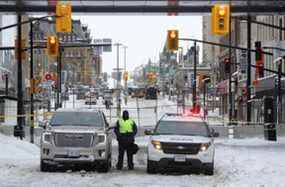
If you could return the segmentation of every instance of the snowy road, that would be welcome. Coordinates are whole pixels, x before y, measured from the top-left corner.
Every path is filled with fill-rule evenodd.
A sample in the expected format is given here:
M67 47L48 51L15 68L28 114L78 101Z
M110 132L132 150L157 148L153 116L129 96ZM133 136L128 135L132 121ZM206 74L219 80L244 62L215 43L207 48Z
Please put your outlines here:
M110 173L104 174L93 172L82 173L81 171L75 172L65 172L45 173L39 172L39 148L24 141L18 141L12 137L8 137L0 134L0 145L1 149L0 160L0 187L25 186L33 186L37 187L42 186L77 186L120 187L152 187L169 186L174 187L203 186L284 186L285 166L284 158L285 152L285 138L279 138L278 143L268 142L261 139L251 139L237 140L219 139L216 141L215 172L214 176L207 176L195 174L163 175L159 174L155 175L150 175L146 174L146 153L145 149L146 141L146 137L139 138L137 141L141 148L135 159L135 171L116 171L113 167ZM113 166L116 161L116 147L114 147Z

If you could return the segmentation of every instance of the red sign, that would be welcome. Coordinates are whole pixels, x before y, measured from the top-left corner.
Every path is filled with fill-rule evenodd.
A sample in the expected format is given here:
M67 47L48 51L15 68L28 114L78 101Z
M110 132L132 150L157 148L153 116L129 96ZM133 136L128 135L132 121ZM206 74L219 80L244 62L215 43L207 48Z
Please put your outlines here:
M48 73L45 75L45 79L48 80L52 80L52 75Z

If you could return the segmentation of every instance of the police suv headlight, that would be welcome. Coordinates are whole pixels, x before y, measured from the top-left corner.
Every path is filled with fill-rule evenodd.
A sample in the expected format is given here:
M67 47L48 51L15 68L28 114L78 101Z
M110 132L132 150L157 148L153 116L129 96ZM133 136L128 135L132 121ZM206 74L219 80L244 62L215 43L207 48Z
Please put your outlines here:
M155 149L160 150L162 149L161 144L159 141L152 140L151 143L153 145Z
M51 137L52 139L51 133L44 133L43 136L43 141L46 143L51 143Z
M211 145L211 142L207 142L209 143L202 143L200 148L200 152L201 150L202 152L207 150Z

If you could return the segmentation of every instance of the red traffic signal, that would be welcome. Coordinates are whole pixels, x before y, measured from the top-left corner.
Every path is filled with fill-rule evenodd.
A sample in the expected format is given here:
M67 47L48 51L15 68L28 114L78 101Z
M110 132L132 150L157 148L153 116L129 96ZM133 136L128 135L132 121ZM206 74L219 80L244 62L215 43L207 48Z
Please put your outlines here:
M52 75L48 73L45 75L45 79L48 80L52 80Z
M229 58L225 58L224 61L225 71L226 73L230 73L230 72L231 68L230 70L231 66L231 63Z

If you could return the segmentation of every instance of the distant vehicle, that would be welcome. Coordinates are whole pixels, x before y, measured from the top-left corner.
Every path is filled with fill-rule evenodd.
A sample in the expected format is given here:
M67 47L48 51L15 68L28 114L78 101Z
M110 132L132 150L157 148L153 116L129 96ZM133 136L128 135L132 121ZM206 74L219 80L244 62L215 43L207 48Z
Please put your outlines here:
M80 85L80 86L77 87L77 91L76 95L77 93L77 98L76 99L80 100L85 99L85 95L89 90L89 88L85 86Z
M146 99L157 99L158 91L158 89L154 87L148 87L147 89L146 87L145 98Z
M97 103L97 98L94 96L89 97L91 96L87 97L89 96L85 97L85 104L88 105L96 105Z
M131 96L133 98L137 97L138 98L144 98L145 96L145 89L143 88L137 88L139 89L135 89Z
M52 117L49 123L46 123L41 138L41 142L40 146L41 150L41 158L40 167L41 171L50 171L58 165L63 165L74 166L86 164L92 169L96 169L100 172L108 172L111 167L112 140L109 126L106 120L104 113L100 111L82 111L71 110L67 111L57 111Z
M214 137L220 136L214 130L210 130L208 124L199 117L186 116L177 114L165 114L158 122L154 130L146 130L145 134L150 136L148 144L147 159L147 173L156 173L160 171L164 171L167 169L175 168L179 167L193 169L201 171L208 175L213 175L214 171L214 154L215 150L214 143Z

